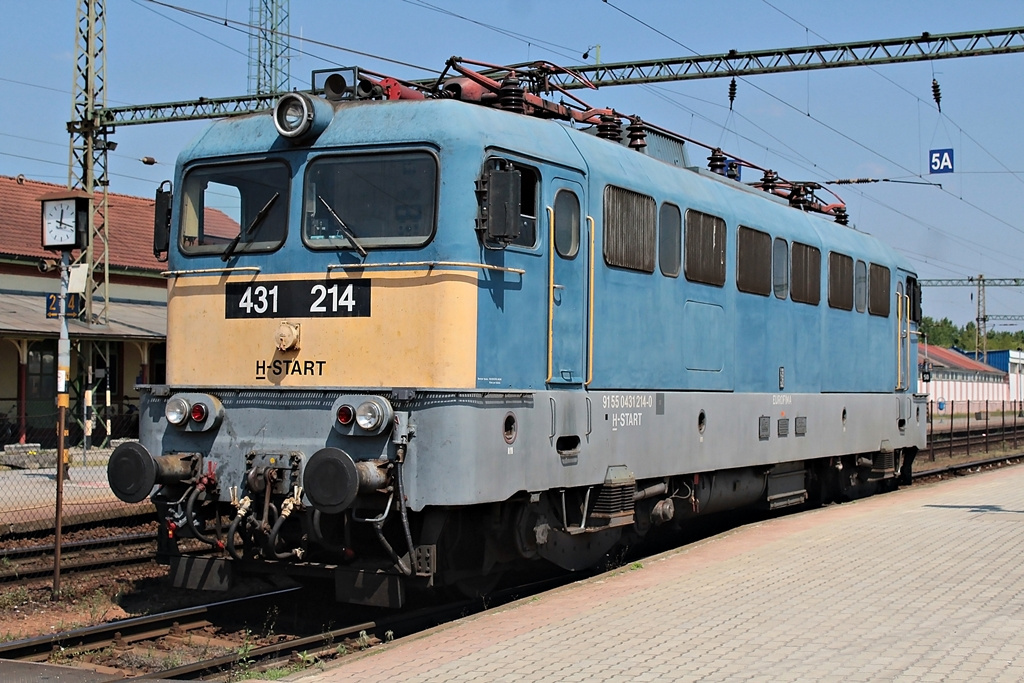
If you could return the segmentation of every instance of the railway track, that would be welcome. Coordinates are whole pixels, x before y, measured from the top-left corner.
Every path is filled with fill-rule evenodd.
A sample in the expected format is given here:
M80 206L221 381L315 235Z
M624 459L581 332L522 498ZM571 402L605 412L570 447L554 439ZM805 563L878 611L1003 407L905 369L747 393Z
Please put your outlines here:
M397 615L391 611L372 610L359 612L372 615L370 619L354 619L348 624L301 637L281 637L275 642L255 642L247 628L241 633L224 632L223 623L234 623L241 611L257 614L285 595L294 600L320 602L317 597L294 588L151 615L45 636L0 644L0 658L34 662L54 662L126 675L128 680L158 677L177 680L216 680L218 676L228 680L235 679L240 671L249 675L259 671L291 664L298 667L363 649L395 637L406 636L449 621L577 580L579 575L557 577L495 592L486 600L464 600L433 605ZM169 658L140 673L137 666L155 651L166 652L186 650L213 653L168 667Z
M919 471L915 471L912 476L913 480L917 481L939 477L949 474L955 475L974 470L979 470L1006 465L1018 464L1024 460L1024 453L1012 453L984 459L975 459L942 465ZM936 463L929 462L928 464L935 465Z
M988 426L976 426L971 429L954 429L946 430L933 428L928 437L928 447L917 457L955 457L960 455L984 452L989 453L992 449L1007 446L1015 450L1024 446L1024 423L1009 425L992 423Z
M61 547L62 558L61 567L62 571L81 573L106 570L112 567L147 563L153 561L155 554L156 532L149 532L62 542ZM34 545L29 545L0 550L0 585L11 582L45 577L52 574L55 548L53 543Z
M121 620L114 622L0 644L0 658L23 661L44 662L52 660L57 652L62 660L72 660L86 653L109 648L124 650L136 644L166 637L179 637L212 626L214 619L223 618L226 614L259 604L299 590L299 588L287 588L266 593Z

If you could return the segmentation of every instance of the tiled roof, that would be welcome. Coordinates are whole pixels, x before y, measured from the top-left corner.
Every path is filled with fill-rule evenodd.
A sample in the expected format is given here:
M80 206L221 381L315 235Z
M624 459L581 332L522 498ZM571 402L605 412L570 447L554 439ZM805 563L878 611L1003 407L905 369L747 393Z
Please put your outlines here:
M158 303L123 302L113 301L107 307L108 324L90 326L72 317L68 317L68 331L70 338L163 339L166 335L166 306ZM14 294L6 293L0 299L0 337L19 337L25 335L41 335L56 338L60 333L60 320L44 317L44 296L40 294Z
M943 367L973 372L993 373L1001 375L1005 374L1000 370L991 366L973 359L953 349L949 349L922 343L919 350L919 360L923 361L926 357L935 367Z
M47 258L53 258L53 253L41 248L40 196L66 190L65 186L31 180L23 177L0 176L0 254ZM107 237L109 253L108 258L111 267L159 271L165 270L166 266L154 257L152 251L152 240L154 216L154 199L108 193Z

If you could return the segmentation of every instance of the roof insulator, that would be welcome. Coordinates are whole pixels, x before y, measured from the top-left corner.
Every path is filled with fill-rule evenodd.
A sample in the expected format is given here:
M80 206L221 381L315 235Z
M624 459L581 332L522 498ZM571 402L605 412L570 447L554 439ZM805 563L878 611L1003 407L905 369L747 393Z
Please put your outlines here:
M729 87L729 104L730 112L733 108L733 104L736 96L737 90L737 85L735 77L733 77L730 82Z
M637 150L643 149L647 146L646 139L646 131L642 122L638 119L633 119L627 128L627 133L629 140L628 146L632 149Z
M707 158L709 162L708 168L711 172L722 175L725 175L726 169L726 156L720 148L716 148L712 150L711 155Z
M778 174L769 168L767 171L766 169L760 183L760 187L765 191L770 193L775 191L779 178Z
M789 204L793 207L803 209L807 206L810 198L808 195L807 188L803 183L794 183L788 197Z
M617 142L621 141L621 134L622 126L619 118L611 114L601 114L599 123L597 137L605 139L612 140Z
M845 206L840 206L834 209L834 218L836 223L844 226L848 225L849 221L849 217Z
M498 93L499 99L499 108L521 114L525 113L524 94L524 90L521 86L520 80L516 77L514 73L510 73L502 82Z
M933 97L936 103L939 112L941 113L941 95L940 86L936 79L933 78L932 83L932 89Z

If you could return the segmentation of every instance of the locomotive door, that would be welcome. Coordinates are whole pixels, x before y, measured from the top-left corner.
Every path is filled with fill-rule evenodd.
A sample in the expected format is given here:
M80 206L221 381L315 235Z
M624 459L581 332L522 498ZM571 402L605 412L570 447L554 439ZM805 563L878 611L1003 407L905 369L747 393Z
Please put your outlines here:
M581 384L585 383L585 324L587 309L587 268L590 238L583 226L586 204L583 186L580 182L562 178L554 178L551 187L551 204L546 207L549 234L548 335L547 384Z
M912 373L917 369L910 367L911 356L910 352L911 340L909 296L904 291L905 274L901 271L897 275L895 302L896 306L897 336L897 391L905 391L910 390Z

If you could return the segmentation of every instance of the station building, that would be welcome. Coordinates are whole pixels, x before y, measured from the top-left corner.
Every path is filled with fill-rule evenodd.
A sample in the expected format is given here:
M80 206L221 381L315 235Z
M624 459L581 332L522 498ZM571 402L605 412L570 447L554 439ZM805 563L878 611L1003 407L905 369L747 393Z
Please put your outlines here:
M1021 388L1020 377L1022 361L1020 352L1014 351L1017 376L1013 376L1005 370L979 361L967 354L955 349L948 349L922 343L919 347L918 391L929 395L929 400L937 405L965 401L978 402L987 401L998 402L1020 400L1019 392ZM1005 354L1009 363L1009 352L988 352L990 361L1000 353Z
M1001 371L1007 375L1008 383L1008 392L1007 400L1019 403L1024 399L1024 385L1021 384L1024 377L1024 349L1018 348L1014 350L1006 349L987 352L987 356L984 360L988 365ZM980 361L978 352L965 352L970 357Z
M85 319L85 312L68 317L68 335L71 343L69 445L78 445L86 439L97 445L109 438L137 436L138 382L163 382L166 329L166 280L161 274L165 267L152 254L154 200L109 193L106 226L109 270L105 301L103 287L93 290L93 324ZM0 175L0 445L29 442L50 446L56 443L56 370L60 323L55 295L60 291L59 253L41 248L41 196L67 190L65 186ZM106 324L96 323L96 311L105 305ZM71 259L86 260L75 250ZM94 278L102 279L102 272L93 272Z

